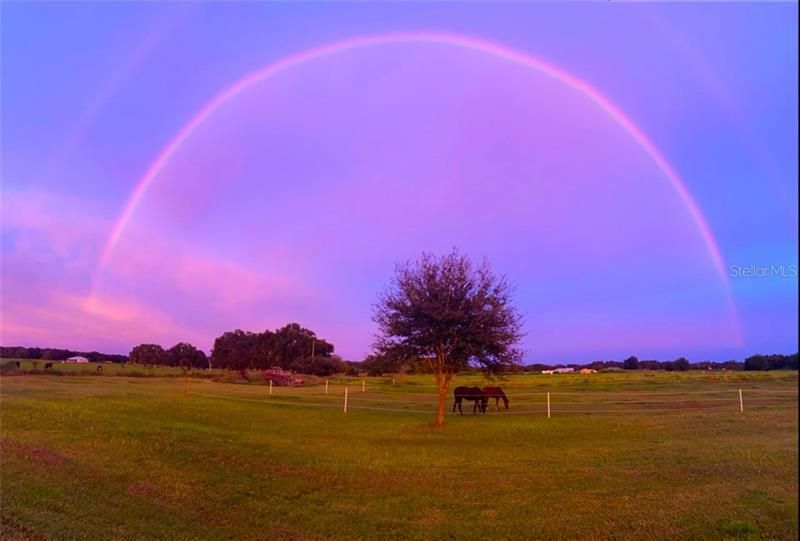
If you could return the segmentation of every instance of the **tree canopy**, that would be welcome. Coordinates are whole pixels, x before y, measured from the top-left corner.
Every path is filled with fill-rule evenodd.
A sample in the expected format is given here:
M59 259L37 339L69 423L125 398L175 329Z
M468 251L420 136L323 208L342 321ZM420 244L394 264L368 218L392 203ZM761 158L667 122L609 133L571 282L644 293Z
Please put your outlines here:
M334 345L325 340L317 337L314 332L295 323L291 323L274 331L253 332L240 330L228 331L215 339L212 354L212 365L217 368L224 368L237 370L269 368L275 366L303 373L319 375L329 375L344 369L341 360L334 356Z
M162 346L155 344L141 344L134 347L129 354L128 358L131 363L145 365L164 365L168 364L166 351L164 350Z

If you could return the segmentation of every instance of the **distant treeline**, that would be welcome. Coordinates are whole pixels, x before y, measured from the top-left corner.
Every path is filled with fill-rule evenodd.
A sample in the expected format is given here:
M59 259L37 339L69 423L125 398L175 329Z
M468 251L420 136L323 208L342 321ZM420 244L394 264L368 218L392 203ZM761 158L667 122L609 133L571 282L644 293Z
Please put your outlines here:
M253 332L240 330L229 331L216 338L210 357L191 344L181 342L168 349L156 344L141 344L133 348L129 355L84 352L54 348L24 347L0 347L0 357L6 358L59 361L75 356L82 356L93 362L132 363L146 365L157 365L240 370L278 367L300 373L326 376L338 373L379 375L387 373L429 373L430 369L425 359L401 360L371 354L362 362L345 361L335 354L333 344L316 336L314 332L294 322L274 331ZM623 360L596 361L586 364L549 364L537 363L519 366L517 372L538 372L560 368L607 370L654 370L677 371L700 370L798 370L798 353L788 355L754 355L746 358L744 362L732 360L722 362L708 361L691 362L682 357L673 361L639 360L635 355Z
M744 362L732 360L722 362L708 361L691 362L687 359L682 357L673 361L639 360L635 355L621 361L612 360L604 361L596 361L584 364L551 364L537 363L519 366L517 372L538 372L560 368L571 368L578 370L585 368L596 370L654 370L677 371L700 370L778 370L783 369L798 370L798 353L790 355L756 355L746 358ZM371 375L377 375L394 372L412 373L429 373L430 369L424 360L400 361L372 354L357 366Z
M95 351L91 352L82 352L65 349L12 346L10 347L0 347L0 357L5 358L58 361L67 359L76 356L81 356L86 358L92 362L103 362L124 363L128 361L127 355L99 353Z
M526 365L523 370L533 372L558 368L569 367L577 369L586 368L597 370L621 369L626 370L661 370L672 371L705 370L798 370L798 353L788 355L777 354L769 355L754 355L746 358L744 362L732 360L722 362L708 361L701 361L691 362L687 359L682 357L672 361L640 360L636 357L632 356L622 361L596 361L586 364L559 364L555 365L537 364Z
M216 338L210 358L189 343L180 343L167 350L156 344L141 344L133 348L129 356L131 363L146 365L162 365L201 368L215 368L235 370L260 369L277 367L301 373L323 376L348 371L349 365L333 354L334 346L326 340L317 337L314 332L294 322L274 331L253 332L240 330L229 331Z

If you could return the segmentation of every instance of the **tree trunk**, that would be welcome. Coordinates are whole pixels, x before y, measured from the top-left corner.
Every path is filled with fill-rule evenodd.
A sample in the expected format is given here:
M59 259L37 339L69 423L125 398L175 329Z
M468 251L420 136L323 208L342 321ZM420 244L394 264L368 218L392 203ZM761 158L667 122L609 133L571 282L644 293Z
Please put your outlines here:
M438 378L438 408L435 426L439 427L443 426L445 414L447 397L448 383L446 378Z
M453 376L454 375L446 371L441 371L436 373L436 380L438 388L438 406L436 422L434 426L440 427L444 425L444 420L446 409L446 405L449 383ZM444 369L444 362L440 360L439 367Z

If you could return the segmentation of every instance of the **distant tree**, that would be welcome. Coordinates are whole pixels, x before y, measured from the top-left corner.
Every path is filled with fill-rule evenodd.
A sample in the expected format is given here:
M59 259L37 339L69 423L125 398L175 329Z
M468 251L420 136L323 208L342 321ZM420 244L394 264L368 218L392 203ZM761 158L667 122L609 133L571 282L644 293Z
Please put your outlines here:
M745 365L741 362L733 360L729 360L724 362L723 361L721 368L725 370L743 370Z
M64 360L70 357L78 354L79 353L70 350L51 348L47 348L42 351L40 359L45 360Z
M166 351L159 345L153 344L140 344L132 349L128 356L129 362L136 364L149 365L163 365L168 363Z
M335 367L342 368L333 358L334 346L325 340L317 337L314 332L295 323L291 323L275 331L252 332L240 330L229 331L216 338L212 349L211 362L215 367L237 370L246 369L263 369L275 366L304 373L322 372L326 374Z
M319 376L329 376L344 371L346 367L345 363L337 355L326 355L322 356L308 357L295 361L292 366L292 370L299 373L308 374Z
M754 355L745 359L744 366L744 370L750 371L763 370L769 370L769 362L768 358L762 355Z
M626 370L637 370L639 367L639 359L635 356L629 356L623 363L623 368Z
M368 375L373 376L379 376L385 374L399 371L403 363L401 358L387 354L374 353L367 356L360 364L363 370L367 371Z
M487 261L476 267L467 257L455 250L441 258L425 253L419 260L397 266L392 284L379 297L372 317L379 327L379 336L376 343L376 353L404 358L424 358L435 377L438 388L438 407L435 426L443 425L449 384L454 375L474 363L490 374L519 363L520 353L515 347L521 337L521 318L511 303L511 289L505 278L494 276Z
M685 371L690 370L691 366L688 360L682 357L680 357L672 363L674 370L681 371Z
M177 366L185 369L194 368L206 368L208 364L206 356L202 351L200 351L192 345L188 343L181 342L175 345L167 351L167 358L169 366Z
M664 365L658 361L654 360L640 360L638 364L638 370L657 370L664 369Z
M743 366L744 370L752 371L755 370L781 370L785 369L798 370L798 353L788 355L779 354L765 355L757 354L746 358Z
M211 358L213 367L235 370L239 370L254 367L258 362L259 353L258 342L258 334L237 329L233 331L229 331L216 338L213 346Z
M284 368L292 368L299 363L303 363L305 359L311 356L316 357L330 357L334 351L334 346L323 339L317 338L314 332L295 323L291 323L275 331L273 347L276 351L280 366Z

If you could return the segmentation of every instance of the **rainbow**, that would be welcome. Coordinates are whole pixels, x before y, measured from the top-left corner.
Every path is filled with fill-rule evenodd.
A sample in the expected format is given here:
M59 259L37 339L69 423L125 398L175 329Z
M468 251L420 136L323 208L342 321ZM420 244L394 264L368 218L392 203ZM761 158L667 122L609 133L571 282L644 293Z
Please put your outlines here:
M666 177L685 206L703 239L710 257L724 289L738 345L742 343L735 303L724 261L717 242L705 218L679 175L649 138L621 109L586 82L559 68L538 58L482 39L438 32L409 32L384 34L346 39L290 55L246 75L219 93L199 110L164 147L136 184L117 219L102 250L95 275L95 286L102 270L108 262L114 249L143 196L165 166L186 140L220 107L250 87L296 66L358 48L397 43L427 43L451 46L480 52L543 73L585 96L613 119L650 157Z

